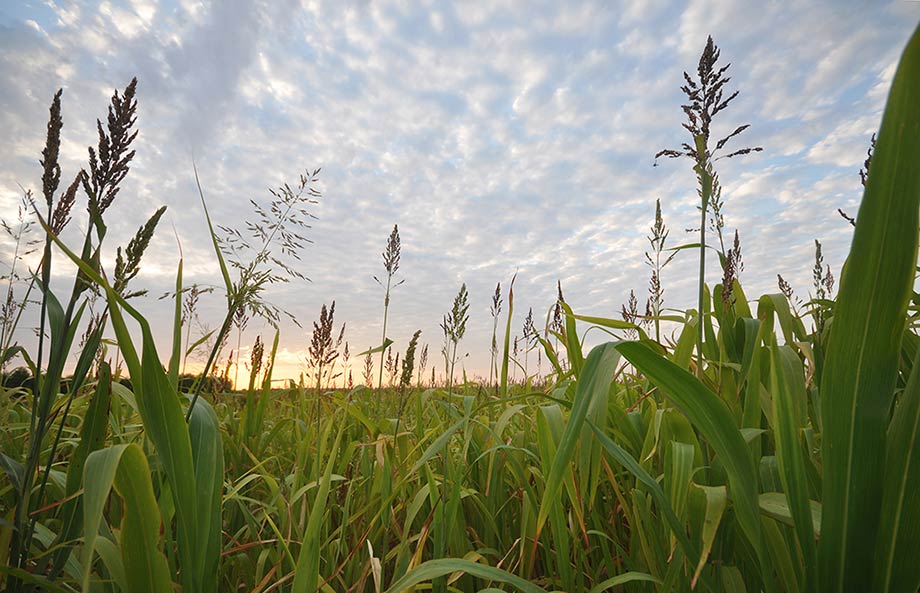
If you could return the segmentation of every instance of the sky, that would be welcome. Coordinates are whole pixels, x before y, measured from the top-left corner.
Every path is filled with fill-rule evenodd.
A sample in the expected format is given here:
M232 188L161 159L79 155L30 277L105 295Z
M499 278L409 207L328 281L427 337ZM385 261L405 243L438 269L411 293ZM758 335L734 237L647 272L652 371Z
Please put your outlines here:
M304 365L311 327L322 305L335 301L336 330L343 320L352 354L380 343L383 313L382 252L394 223L399 225L402 253L386 331L400 351L417 328L436 362L443 340L439 324L463 282L470 291L470 316L460 364L472 375L487 375L492 325L489 308L497 281L505 292L515 272L513 327L519 335L529 307L540 328L555 300L557 280L575 313L616 318L631 289L644 303L650 272L643 260L658 198L673 247L696 239L684 230L699 225L694 175L687 160L653 160L657 151L688 141L681 112L683 71L694 72L708 35L713 35L738 96L713 124L718 137L745 123L752 126L729 146L760 146L760 153L719 162L727 234L739 230L744 261L741 282L750 300L776 289L778 273L805 299L810 291L816 238L836 276L848 250L853 228L836 213L839 207L855 216L862 190L858 173L880 118L899 54L920 19L920 2L707 0L624 2L422 2L186 0L101 2L13 0L0 4L0 127L6 134L0 153L0 218L15 221L23 187L41 193L40 158L51 97L63 87L62 186L86 165L86 146L95 143L95 119L104 116L111 93L138 77L137 155L108 218L103 264L112 271L115 252L161 204L168 207L133 287L151 291L134 304L153 321L161 352L168 351L171 303L156 299L174 285L181 244L185 285L221 286L218 269L195 184L194 161L214 223L241 229L254 219L250 199L267 205L272 189L320 167L315 215L298 268L308 278L270 287L265 298L297 318L303 327L282 323L277 374L295 377ZM697 253L683 250L662 274L666 308L694 307ZM201 322L213 329L220 323L224 301L218 290L201 298ZM244 358L257 334L270 343L275 331L261 320L251 320L242 339ZM84 197L64 238L74 244L86 227ZM63 294L74 271L60 265L53 286ZM14 244L3 237L0 266L8 271ZM29 344L34 315L19 329L18 340ZM706 279L713 285L722 276L714 257ZM357 384L361 361L351 361ZM606 338L593 331L589 344Z

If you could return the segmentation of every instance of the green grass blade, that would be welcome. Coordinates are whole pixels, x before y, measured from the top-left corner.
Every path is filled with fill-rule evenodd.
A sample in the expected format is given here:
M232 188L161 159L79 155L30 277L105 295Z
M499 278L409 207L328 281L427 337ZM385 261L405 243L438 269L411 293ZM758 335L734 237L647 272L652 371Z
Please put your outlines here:
M165 557L159 547L159 530L161 521L150 477L150 470L142 450L134 444L112 447L91 453L87 459L84 471L84 550L82 588L84 592L90 591L90 582L94 545L103 516L104 507L113 485L123 500L121 551L126 580L130 591L168 593L173 590Z
M558 494L564 480L564 473L571 470L570 464L582 434L586 418L594 400L601 398L606 402L616 366L620 358L615 343L607 343L594 348L588 356L578 382L574 401L565 430L559 444L551 467L545 479L546 483L537 518L537 527L535 537L537 539L548 517L553 501Z
M93 394L82 424L80 441L71 458L68 468L65 495L69 497L75 494L81 486L85 464L88 455L101 448L104 442L108 426L109 410L111 399L111 370L108 363L102 362L99 367L99 376L96 389ZM62 568L70 553L72 545L68 543L80 532L82 517L82 498L74 498L65 503L62 510L62 525L57 541L64 545L56 552L51 574L57 574Z
M175 303L173 325L172 347L168 370L169 383L172 389L178 392L178 380L180 367L182 346L181 342L182 332L182 293L183 263L182 259L179 259L175 287Z
M730 492L738 522L758 556L762 570L767 571L769 566L764 555L758 507L757 474L750 451L727 406L719 397L688 372L642 345L634 342L624 342L616 346L625 358L661 389L664 395L686 416L713 448L727 472Z
M329 493L333 468L346 423L342 422L339 427L333 448L328 455L328 459L310 513L304 537L298 557L291 592L296 593L312 593L318 589L320 580L319 569L321 553L320 540L321 530L323 526L322 520L325 514L327 500Z
M815 537L812 522L804 455L800 435L803 425L807 395L804 380L804 369L795 351L789 346L772 346L771 352L770 382L773 402L774 430L781 481L788 500L802 557L805 573L805 585L802 589L807 591L816 585L816 571L817 567Z
M569 363L575 377L580 377L582 370L586 363L577 331L576 319L571 309L568 304L564 302L558 303L564 311L566 331L565 333L567 356Z
M220 553L222 541L221 526L221 499L224 475L224 458L218 418L210 404L200 398L191 415L189 422L189 429L195 473L195 484L198 493L197 506L197 525L198 547L196 551L198 558L196 562L202 572L201 580L204 593L215 593L217 589Z
M691 588L694 588L705 565L715 541L716 535L728 502L726 486L702 486L693 484L704 493L706 502L703 526L701 535L702 545L702 551L691 581Z
M500 381L500 393L502 398L508 397L508 381L511 335L512 331L511 327L514 301L513 294L513 290L514 282L516 278L516 273L510 282L508 296L508 308L506 325L503 346L502 363Z
M483 579L507 584L524 593L546 593L545 590L513 574L497 568L461 559L438 559L425 562L410 571L391 586L385 593L399 593L408 590L418 584L458 572L465 573Z
M920 563L916 562L920 554L920 355L915 360L908 384L902 394L889 429L878 544L876 554L875 590L897 593L915 593L920 587Z
M142 450L136 445L130 445L124 449L115 477L114 487L123 500L124 506L121 528L121 540L122 558L128 590L134 593L168 593L173 590L166 559L159 547L159 535L161 520L152 485L149 466Z
M920 118L916 109L920 102L920 29L916 30L906 48L893 80L872 163L872 168L857 219L850 252L842 275L832 327L830 332L822 382L821 403L823 423L823 535L819 544L819 575L822 592L872 591L872 577L880 515L884 472L886 430L897 375L899 350L917 260L918 216L920 205Z
M588 593L601 593L611 588L631 582L643 581L660 584L660 581L654 577L645 573L632 571L606 579L592 588Z
M210 237L218 260L228 299L234 292L232 283L227 266L224 259L222 251L220 248L217 236L210 218L196 166L193 164L193 168L196 184L208 226Z

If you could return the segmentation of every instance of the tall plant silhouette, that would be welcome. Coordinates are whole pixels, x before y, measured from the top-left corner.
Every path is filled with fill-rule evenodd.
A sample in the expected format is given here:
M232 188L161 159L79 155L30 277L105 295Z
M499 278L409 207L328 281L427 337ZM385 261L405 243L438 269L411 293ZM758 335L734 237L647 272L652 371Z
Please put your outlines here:
M404 279L393 284L394 277L399 268L401 247L398 225L394 226L388 238L386 249L382 254L386 277L385 285L376 275L373 279L385 289L383 322L380 359L377 389L382 389L382 383L384 367L384 358L387 340L386 332L391 290L405 281Z
M731 64L719 66L720 51L710 36L699 60L696 79L684 71L685 84L680 89L686 95L688 103L681 106L688 120L682 124L691 137L691 141L682 143L678 149L663 149L655 155L656 161L659 157L691 159L697 177L700 202L698 305L699 328L697 338L698 363L697 374L702 377L703 318L705 295L705 263L707 211L711 198L720 193L718 176L714 167L715 161L761 151L762 147L748 147L727 151L723 150L730 141L748 128L749 124L741 125L711 145L711 126L715 117L724 110L738 96L739 90L725 96L726 86L730 79L726 74Z

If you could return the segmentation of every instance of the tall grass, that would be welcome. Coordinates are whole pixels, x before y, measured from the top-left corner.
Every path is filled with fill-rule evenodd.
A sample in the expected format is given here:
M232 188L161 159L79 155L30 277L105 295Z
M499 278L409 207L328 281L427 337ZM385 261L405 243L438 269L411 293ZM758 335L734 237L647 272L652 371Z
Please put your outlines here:
M139 272L159 211L123 251L111 283L102 268L103 213L117 193L115 163L127 168L133 116L133 84L114 99L109 123L76 186L88 195L90 225L79 252L59 240L70 190L56 198L54 154L61 126L51 125L43 163L48 200L36 217L46 237L41 272L32 279L44 298L39 310L50 332L34 355L10 341L2 360L22 356L36 376L33 385L2 388L0 535L3 586L9 591L389 591L472 591L801 592L884 591L915 593L920 585L920 380L915 283L920 219L920 31L910 39L895 75L836 299L819 252L813 298L801 303L781 277L780 292L749 301L740 282L740 245L722 246L723 282L702 288L696 310L662 313L662 288L653 282L646 316L631 306L628 321L574 312L559 292L542 335L527 321L526 337L552 367L546 377L511 379L515 279L492 297L494 390L454 376L471 309L465 284L445 317L445 385L425 385L427 354L416 331L396 369L399 380L373 390L372 354L387 350L389 342L363 353L366 384L353 389L331 389L343 332L334 332L333 307L323 307L310 344L312 381L271 388L281 327L269 349L259 338L252 348L247 389L203 398L200 384L184 394L178 377L189 346L181 331L189 313L181 260L177 262L173 335L168 357L158 356L150 325L126 284ZM251 251L211 228L230 312L240 302L253 314L282 319L262 298L271 278L292 277L265 264L270 235L258 235ZM63 387L64 364L93 291L107 307L92 325L69 387ZM701 185L702 229L715 177L706 142L690 146ZM72 298L62 305L48 285L53 253L55 266L68 261L77 266ZM658 207L650 238L653 280L671 258L664 244L667 233ZM584 354L583 335L593 326L616 336ZM280 189L278 202L299 210L298 189ZM115 347L130 376L130 388L110 362ZM710 42L705 54L711 76L718 53ZM653 340L639 323L647 317L658 323ZM60 96L51 107L52 123L60 117ZM111 346L101 339L103 327L115 332Z

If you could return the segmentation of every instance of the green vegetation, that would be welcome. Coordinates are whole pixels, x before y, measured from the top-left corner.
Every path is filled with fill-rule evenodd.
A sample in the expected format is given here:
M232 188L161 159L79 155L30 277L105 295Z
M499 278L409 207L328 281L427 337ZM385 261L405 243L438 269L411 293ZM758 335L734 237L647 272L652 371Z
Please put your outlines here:
M0 398L0 578L7 591L252 592L478 591L797 592L885 591L915 593L920 585L920 337L920 294L914 292L920 220L920 29L908 43L892 85L837 296L817 245L814 298L802 304L781 277L780 292L749 301L740 284L741 255L738 237L726 252L714 154L709 152L709 119L731 100L721 98L725 70L715 67L719 51L710 40L701 60L699 88L687 76L692 143L663 155L691 157L701 190L700 255L706 254L706 225L716 231L723 281L708 287L701 260L697 309L665 310L660 272L683 247L665 247L668 231L657 207L647 257L652 273L647 315L640 315L634 294L620 321L573 312L559 291L542 331L525 322L524 354L512 351L513 279L492 297L493 332L488 385L454 375L470 309L464 284L443 320L445 385L425 378L428 352L415 333L401 361L392 357L390 386L383 384L384 354L393 352L384 329L381 345L363 352L365 386L332 389L336 376L351 383L347 354L339 357L344 331L334 332L334 301L314 324L309 375L283 389L271 389L278 332L270 349L259 339L252 349L247 390L217 394L230 369L214 371L230 329L251 313L279 323L286 317L262 298L269 284L301 276L285 257L296 258L319 170L275 192L270 206L257 209L255 238L209 223L228 305L218 330L189 345L197 288L185 289L180 260L172 293L175 311L170 353L158 354L150 327L129 290L163 209L157 210L118 257L111 280L100 265L106 212L116 199L133 157L135 82L115 95L86 170L60 195L61 94L54 96L42 164L44 208L35 212L45 236L42 245L22 243L15 256L42 247L41 265L24 283L40 296L41 333L34 353L11 342L28 295L17 306L9 296L2 318L3 365L19 357L28 369L6 372ZM88 225L82 246L74 252L59 239L80 190L87 198ZM385 253L384 328L399 255L399 233L394 225ZM50 290L52 265L62 261L78 265L68 301ZM206 370L196 381L181 376L187 354L205 348ZM620 338L583 351L584 330L597 326ZM549 373L531 373L526 358L532 348L549 366ZM69 353L80 353L71 377L63 379ZM371 356L381 354L375 390ZM102 340L107 327L117 340Z

